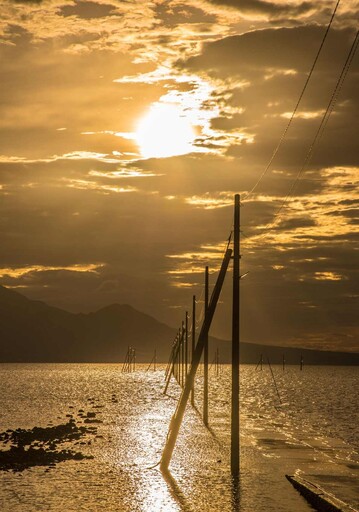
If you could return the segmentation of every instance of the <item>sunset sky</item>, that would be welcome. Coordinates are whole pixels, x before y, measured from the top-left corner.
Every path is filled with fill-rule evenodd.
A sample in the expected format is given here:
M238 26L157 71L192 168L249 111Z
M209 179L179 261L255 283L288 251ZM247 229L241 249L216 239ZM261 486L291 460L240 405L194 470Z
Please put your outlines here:
M0 224L1 228L0 283L32 298L75 312L87 312L112 303L127 303L177 328L195 293L200 298L206 264L210 267L212 284L232 225L234 193L241 193L242 271L250 273L242 282L242 340L315 348L357 350L358 246L355 208L358 198L359 52L355 55L329 120L307 166L304 162L353 42L358 24L358 3L351 0L341 2L305 94L287 134L269 169L264 173L297 102L337 1L273 1L251 0L126 1L10 0L1 2L0 133ZM231 279L229 275L211 334L230 339ZM289 193L285 206L276 214Z

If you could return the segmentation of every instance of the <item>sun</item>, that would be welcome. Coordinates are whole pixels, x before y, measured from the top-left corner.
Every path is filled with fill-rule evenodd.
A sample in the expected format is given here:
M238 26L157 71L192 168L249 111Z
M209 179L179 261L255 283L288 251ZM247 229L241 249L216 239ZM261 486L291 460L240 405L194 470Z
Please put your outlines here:
M193 151L193 143L196 135L190 121L183 113L180 108L173 104L158 103L153 105L147 115L138 124L135 137L142 156L146 158L161 158L184 154Z

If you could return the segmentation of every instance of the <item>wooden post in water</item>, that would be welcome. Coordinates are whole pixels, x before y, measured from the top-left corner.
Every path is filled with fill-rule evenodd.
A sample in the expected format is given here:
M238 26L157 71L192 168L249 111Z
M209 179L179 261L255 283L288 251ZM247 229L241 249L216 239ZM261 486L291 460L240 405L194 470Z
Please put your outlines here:
M178 346L178 350L176 350L175 355L175 359L174 374L175 378L179 384L179 360L180 342L180 331L178 331L178 338L177 342Z
M186 310L185 321L185 378L187 377L188 371L188 313Z
M180 398L175 412L171 420L165 446L161 458L160 467L162 471L167 471L172 455L185 410L187 402L193 387L194 378L201 358L206 338L208 334L218 301L232 252L232 249L227 249L222 264L211 298L208 309L208 313L205 317L195 349L190 371Z
M196 329L196 297L197 296L193 295L192 308L192 336L191 357L191 362L192 364L193 360L195 348L196 339L195 341ZM194 383L193 383L191 391L191 403L193 407L194 405Z
M203 421L206 426L208 426L208 348L209 350L208 343L208 334L204 344L203 365L204 376L203 393ZM205 318L208 313L209 291L209 268L210 267L206 266L205 271L205 298L204 302L205 314Z
M148 372L152 365L152 363L154 367L153 369L155 372L156 368L156 348L154 351L154 354L150 362L148 368L147 366L146 372Z
M181 385L183 389L185 378L185 334L184 323L182 320L181 335Z
M128 348L128 358L127 362L126 369L125 371L129 373L131 371L131 367L132 361L131 362L132 352L132 348L130 345Z
M177 337L176 337L172 344L171 350L165 373L165 380L167 379L168 373L172 367L172 363L174 354L175 347L176 345Z
M125 358L122 369L122 372L126 372L127 371L127 367L129 354L129 348L128 348Z
M231 472L233 477L238 477L240 470L240 456L239 401L240 383L239 379L240 333L240 291L239 287L240 281L240 196L236 193L235 198L233 252L233 293L232 316L232 389L231 412Z
M166 394L171 377L172 373L173 374L177 381L178 382L179 382L176 376L176 368L178 365L177 363L181 345L180 344L180 336L178 335L176 339L176 346L175 344L174 350L171 367L170 371L168 373L166 381L165 388L162 394Z

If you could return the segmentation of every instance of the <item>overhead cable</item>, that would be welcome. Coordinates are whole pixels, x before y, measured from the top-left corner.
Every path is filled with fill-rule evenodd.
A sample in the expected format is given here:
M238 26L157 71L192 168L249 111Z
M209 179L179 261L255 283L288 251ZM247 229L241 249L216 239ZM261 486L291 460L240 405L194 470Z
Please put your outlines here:
M323 47L331 26L333 21L340 2L342 0L337 0L336 4L325 32L308 75L295 107L282 135L280 138L278 143L272 154L272 155L267 165L259 178L252 188L244 197L243 200L248 200L248 197L253 194L254 191L270 168L285 138L293 120L297 112L302 99L306 90Z

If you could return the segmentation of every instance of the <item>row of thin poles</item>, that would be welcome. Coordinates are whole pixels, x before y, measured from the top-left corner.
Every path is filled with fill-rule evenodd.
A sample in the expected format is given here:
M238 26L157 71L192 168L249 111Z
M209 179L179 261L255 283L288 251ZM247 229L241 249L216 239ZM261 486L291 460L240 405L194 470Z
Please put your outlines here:
M148 372L153 364L153 371L156 371L157 359L157 351L155 348L153 356L150 362L148 368L147 366L146 372Z
M260 370L264 369L263 368L263 354L261 354L259 362L257 363L256 370L258 369L259 366ZM304 363L303 355L300 356L300 361L299 365L300 367L300 371L304 370L303 369ZM283 353L282 360L282 367L283 371L285 371L286 359L285 361L285 356Z
M204 320L198 338L197 343L193 344L192 361L188 370L188 336L188 316L186 312L186 322L182 322L182 326L179 330L173 343L170 357L165 374L166 383L164 393L166 393L172 374L182 387L182 392L175 411L171 419L164 449L162 455L160 465L161 470L166 471L170 462L184 414L187 403L190 397L193 402L194 380L203 353L204 388L203 419L204 423L208 426L208 335L230 260L233 259L233 293L232 316L232 368L231 433L231 474L236 478L239 474L240 459L239 452L239 342L239 312L240 248L240 197L237 193L235 197L233 251L229 248L230 236L227 247L217 279L210 300L208 290L208 267L206 267L205 282L205 311ZM195 328L192 333L194 341Z
M136 367L136 349L130 346L129 345L125 358L125 360L122 367L122 372L127 373L131 373L135 371ZM150 370L151 366L153 366L153 370L156 371L157 361L157 351L155 348L153 356L146 370L146 372Z
M189 361L192 361L196 343L196 297L194 294L192 302L192 324L191 333L189 330L189 315L187 310L185 314L185 319L178 331L172 346L172 349L165 373L165 377L166 383L165 392L167 391L168 383L172 374L179 384L183 389L188 372L189 366ZM208 333L205 338L203 353L203 422L208 427L208 411L209 389L209 352ZM209 267L205 266L205 273L204 300L204 315L208 314L209 294ZM211 367L214 363L217 375L219 375L219 349L217 348L215 353L215 357ZM191 392L191 404L194 405L194 385ZM191 336L192 343L189 347L189 336Z
M188 373L189 365L189 361L192 360L195 343L195 307L196 303L195 296L193 296L193 301L192 320L193 318L191 338L192 336L192 344L191 357L189 354L190 349L189 344L189 315L186 310L185 319L178 330L173 343L168 363L166 368L165 375L166 384L164 393L166 393L171 376L172 375L183 389Z
M175 411L170 422L169 429L161 459L160 466L161 470L167 470L170 462L185 410L188 400L193 396L194 380L198 368L204 351L205 344L208 339L208 334L216 308L226 272L231 258L232 250L227 249L209 303L207 313L204 318L195 346L191 364ZM164 392L166 393L172 373L176 374L175 365L177 356L180 351L181 343L181 338L174 342L172 348L172 355L168 367Z
M220 363L219 352L219 348L217 347L215 352L213 360L209 368L210 371L213 366L216 374L218 376L220 372Z
M136 365L136 349L130 346L129 345L126 355L124 363L122 367L122 372L126 373L130 373L135 371Z

